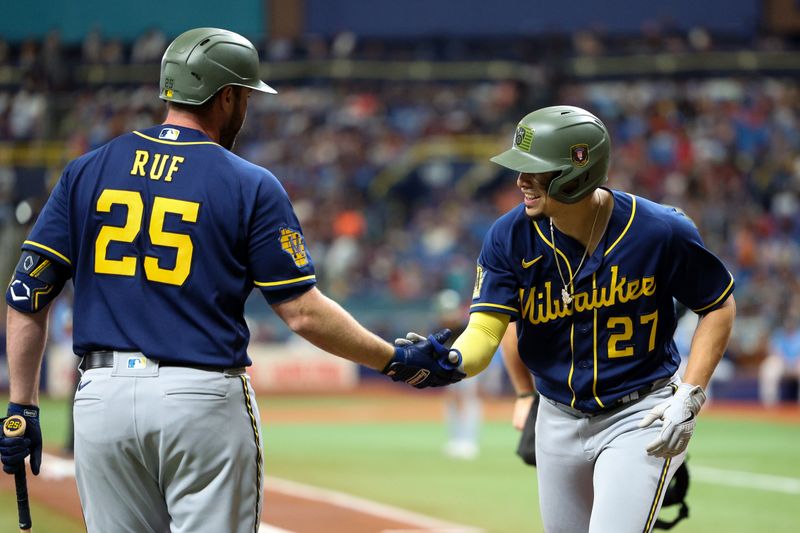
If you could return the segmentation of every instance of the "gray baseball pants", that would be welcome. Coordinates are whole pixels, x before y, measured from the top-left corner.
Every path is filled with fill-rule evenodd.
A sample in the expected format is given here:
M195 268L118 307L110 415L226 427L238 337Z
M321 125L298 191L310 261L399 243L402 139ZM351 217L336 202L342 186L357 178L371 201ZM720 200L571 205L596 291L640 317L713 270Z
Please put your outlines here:
M262 476L263 464L260 439L260 418L249 378L242 369L221 372L188 367L163 366L138 354L116 352L113 367L84 370L74 404L76 478L88 533L208 533L257 531L262 507Z
M651 531L662 503L666 489L675 472L684 460L686 452L670 459L647 456L646 447L661 431L660 423L641 429L636 426L650 410L673 395L673 388L665 386L605 414L589 415L543 397L540 402L536 427L536 450L540 507L545 533L646 533ZM675 377L673 383L680 383Z

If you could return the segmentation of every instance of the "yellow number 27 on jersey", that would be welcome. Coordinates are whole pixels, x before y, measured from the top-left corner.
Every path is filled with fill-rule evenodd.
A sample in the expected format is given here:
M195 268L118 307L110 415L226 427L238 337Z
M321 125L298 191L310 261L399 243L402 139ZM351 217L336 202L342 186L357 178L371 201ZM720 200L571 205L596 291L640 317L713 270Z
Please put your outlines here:
M155 196L149 226L149 237L152 245L174 248L176 252L175 266L171 269L161 268L156 257L145 256L143 262L146 279L152 281L181 286L190 274L194 247L190 235L163 231L165 218L167 213L179 215L183 222L196 223L200 203ZM106 189L101 194L97 202L96 211L102 213L109 213L113 205L123 205L128 209L124 226L103 225L96 239L94 269L96 273L129 276L136 275L138 257L128 255L116 260L107 258L108 247L111 242L132 243L142 229L144 206L141 194L133 191Z

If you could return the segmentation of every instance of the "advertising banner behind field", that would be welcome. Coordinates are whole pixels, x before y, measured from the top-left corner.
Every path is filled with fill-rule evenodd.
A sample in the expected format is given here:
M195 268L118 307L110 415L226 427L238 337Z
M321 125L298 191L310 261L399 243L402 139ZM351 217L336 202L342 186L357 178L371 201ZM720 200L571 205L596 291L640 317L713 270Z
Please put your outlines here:
M254 363L248 370L255 391L329 391L353 389L358 383L358 366L351 362L331 355L304 341L294 340L288 343L251 343L247 351Z

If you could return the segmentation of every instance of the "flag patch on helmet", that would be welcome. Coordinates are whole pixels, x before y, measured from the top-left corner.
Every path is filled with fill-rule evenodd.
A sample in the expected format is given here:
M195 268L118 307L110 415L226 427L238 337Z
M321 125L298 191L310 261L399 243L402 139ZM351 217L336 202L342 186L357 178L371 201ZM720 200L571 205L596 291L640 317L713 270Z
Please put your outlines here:
M514 146L522 150L529 152L531 148L534 132L531 128L521 125L519 125L515 133L514 142Z
M305 247L303 237L299 232L286 228L280 228L280 241L282 250L291 256L296 266L301 267L308 265L308 258Z
M574 166L581 167L585 166L589 161L589 148L587 144L576 144L571 147L571 160Z

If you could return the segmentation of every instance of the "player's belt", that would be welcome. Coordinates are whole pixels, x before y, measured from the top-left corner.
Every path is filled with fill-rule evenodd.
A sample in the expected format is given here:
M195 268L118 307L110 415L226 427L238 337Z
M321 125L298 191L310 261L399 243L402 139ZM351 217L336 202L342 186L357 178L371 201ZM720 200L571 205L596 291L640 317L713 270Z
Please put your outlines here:
M104 351L94 351L84 354L78 366L82 370L86 370L102 368L112 368L114 365L114 351L102 350ZM244 371L244 367L236 368L228 368L212 366L192 364L170 361L160 361L158 365L163 367L170 366L193 368L207 371L222 372L231 372Z
M582 416L594 416L608 413L616 410L630 403L635 402L652 392L667 386L672 380L674 376L670 376L646 385L634 391L623 396L604 408L600 410L592 412L579 410L570 406L545 397L547 401L563 410Z
M653 391L660 389L668 385L672 379L672 377L667 377L647 385L616 400L611 408L617 407L637 400Z

